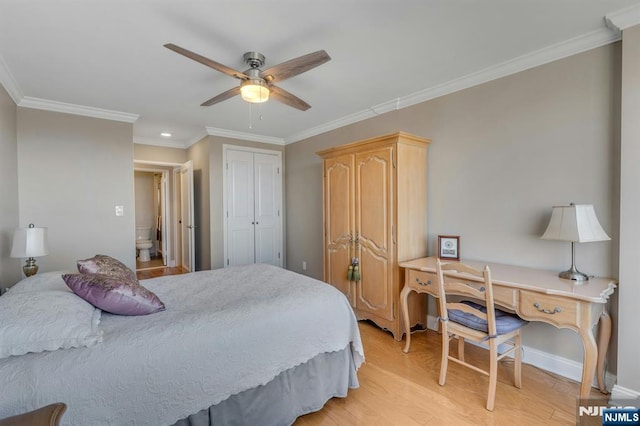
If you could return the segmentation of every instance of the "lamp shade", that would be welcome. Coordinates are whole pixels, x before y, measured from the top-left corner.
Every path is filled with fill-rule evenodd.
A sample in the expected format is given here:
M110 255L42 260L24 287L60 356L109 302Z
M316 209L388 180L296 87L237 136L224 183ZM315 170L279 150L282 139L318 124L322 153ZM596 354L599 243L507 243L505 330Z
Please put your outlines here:
M554 206L549 224L541 239L577 242L593 242L610 240L610 238L604 230L597 219L593 205L589 204L572 204L568 206Z
M10 256L16 258L26 258L44 256L48 254L48 247L47 228L37 228L30 224L28 228L19 228L14 231L13 242Z

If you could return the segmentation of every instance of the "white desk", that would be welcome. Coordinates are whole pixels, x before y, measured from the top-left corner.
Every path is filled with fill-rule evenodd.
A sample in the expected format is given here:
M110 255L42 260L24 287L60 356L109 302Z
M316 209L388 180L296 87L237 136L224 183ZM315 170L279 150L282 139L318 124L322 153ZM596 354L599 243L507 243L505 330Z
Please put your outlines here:
M607 310L607 300L616 288L616 281L606 278L591 278L586 284L576 284L572 281L559 278L555 272L515 266L475 261L462 261L481 270L487 264L491 270L494 287L494 298L496 304L516 312L521 317L530 321L538 321L548 323L560 328L568 328L579 334L583 342L584 352L580 397L586 399L589 395L591 382L597 366L597 380L600 391L606 392L603 368L611 332L611 320ZM425 293L438 297L435 257L427 257L399 263L405 270L405 284L400 296L401 310L405 326L406 342L404 352L408 352L410 345L410 331L408 327L407 300L410 292ZM599 339L597 345L593 333L593 326L600 321Z

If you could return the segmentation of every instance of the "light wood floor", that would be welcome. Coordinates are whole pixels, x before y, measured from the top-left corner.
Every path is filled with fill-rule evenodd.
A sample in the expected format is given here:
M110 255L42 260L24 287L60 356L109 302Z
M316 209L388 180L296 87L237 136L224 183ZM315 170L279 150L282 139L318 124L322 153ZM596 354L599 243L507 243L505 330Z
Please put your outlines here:
M359 322L364 346L366 360L358 372L360 388L350 390L346 398L332 398L321 411L300 417L296 422L295 426L320 425L487 425L575 425L577 399L579 384L523 363L522 389L515 388L512 383L513 365L509 360L500 364L494 412L485 410L488 378L450 361L446 385L442 387L438 385L441 343L441 336L432 330L413 333L411 351L407 354L402 353L404 342L396 342L391 335L367 322ZM488 359L488 351L467 344L466 357L470 361L477 360L482 364ZM591 398L607 401L607 396L592 388Z
M138 280L140 280L152 278L169 275L175 275L184 273L188 272L179 266L177 267L158 267L150 269L138 270L137 269L136 273Z
M136 258L136 270L141 270L153 268L162 267L164 266L162 257L158 255L153 255L155 256L151 256L149 261L143 262L140 261L139 258L140 257Z

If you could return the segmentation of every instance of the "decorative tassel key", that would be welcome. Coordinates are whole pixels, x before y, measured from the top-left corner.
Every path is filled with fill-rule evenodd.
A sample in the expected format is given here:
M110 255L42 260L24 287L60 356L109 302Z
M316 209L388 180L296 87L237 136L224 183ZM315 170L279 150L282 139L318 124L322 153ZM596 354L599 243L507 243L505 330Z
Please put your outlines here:
M347 278L350 281L354 280L353 279L353 265L349 265L348 269Z

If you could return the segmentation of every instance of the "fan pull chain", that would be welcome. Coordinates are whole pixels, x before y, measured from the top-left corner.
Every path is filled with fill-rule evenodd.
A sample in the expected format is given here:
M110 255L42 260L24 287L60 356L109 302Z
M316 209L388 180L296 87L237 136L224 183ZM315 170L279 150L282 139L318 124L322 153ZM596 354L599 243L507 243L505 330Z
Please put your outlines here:
M248 105L249 103L249 129L253 129L252 116L252 103L249 102ZM262 103L260 103L259 106L259 120L261 121L263 120L262 107Z

